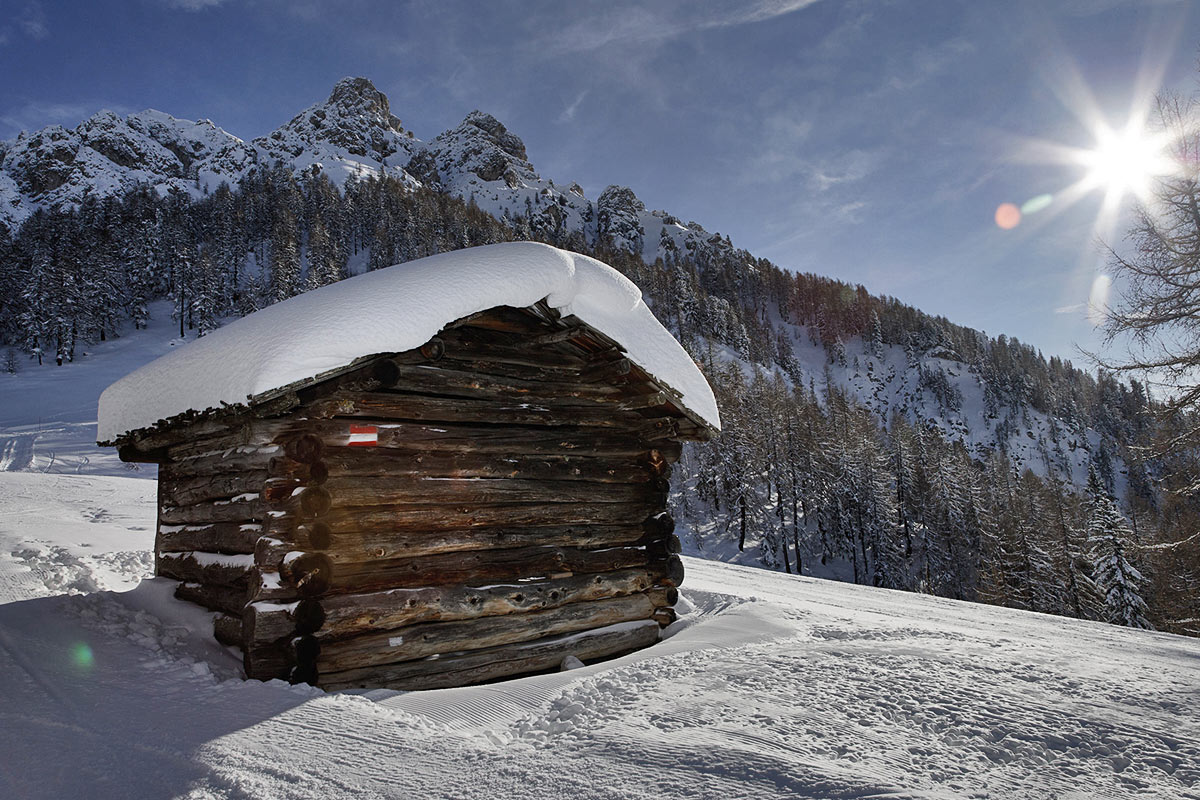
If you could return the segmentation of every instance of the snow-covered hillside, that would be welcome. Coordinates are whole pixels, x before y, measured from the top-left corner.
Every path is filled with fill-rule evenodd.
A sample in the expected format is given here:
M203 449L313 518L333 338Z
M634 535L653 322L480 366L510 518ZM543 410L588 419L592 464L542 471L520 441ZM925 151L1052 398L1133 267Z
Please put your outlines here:
M690 559L683 593L688 611L660 644L631 656L574 670L474 688L412 693L381 691L329 695L309 687L242 681L236 659L208 638L208 615L170 598L170 585L149 579L155 484L136 478L0 472L0 786L6 797L372 798L379 797L772 798L1200 798L1200 641L909 594L821 581Z

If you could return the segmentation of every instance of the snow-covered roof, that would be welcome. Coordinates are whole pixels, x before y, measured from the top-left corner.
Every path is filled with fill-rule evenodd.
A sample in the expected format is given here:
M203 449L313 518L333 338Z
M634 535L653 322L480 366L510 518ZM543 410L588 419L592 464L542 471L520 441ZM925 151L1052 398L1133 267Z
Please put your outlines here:
M312 379L370 355L410 350L424 344L447 324L474 313L499 306L526 307L543 300L564 315L572 315L619 343L631 361L662 385L678 393L684 408L716 429L721 425L713 392L693 360L647 308L636 285L597 259L538 243L520 242L484 246L437 255L361 275L283 301L237 320L125 376L105 390L99 399L98 441L107 443L183 413L248 403L271 391Z

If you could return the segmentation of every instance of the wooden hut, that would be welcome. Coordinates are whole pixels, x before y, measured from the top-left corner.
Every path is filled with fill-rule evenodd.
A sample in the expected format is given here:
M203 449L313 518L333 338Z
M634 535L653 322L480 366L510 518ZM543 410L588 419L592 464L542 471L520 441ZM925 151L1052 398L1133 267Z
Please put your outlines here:
M707 440L720 425L711 391L691 359L648 311L633 284L600 262L543 245L515 242L446 254L360 276L269 307L201 338L113 384L101 398L99 438L125 460L159 464L156 575L179 581L176 596L213 610L215 637L242 650L247 677L307 682L330 690L355 687L430 688L462 685L557 668L566 656L597 660L649 646L672 620L683 569L667 503L670 472L685 440Z

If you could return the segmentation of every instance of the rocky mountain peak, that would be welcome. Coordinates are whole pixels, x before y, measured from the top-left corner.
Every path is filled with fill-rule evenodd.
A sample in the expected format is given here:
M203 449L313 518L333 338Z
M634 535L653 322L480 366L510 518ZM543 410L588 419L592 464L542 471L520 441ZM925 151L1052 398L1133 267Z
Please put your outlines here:
M473 176L485 182L503 180L509 188L535 184L540 180L528 161L524 142L491 115L477 110L470 113L459 126L436 137L431 144L438 170L444 180L453 185L470 182Z
M483 132L488 140L505 152L514 157L523 161L527 161L527 155L524 143L520 138L508 131L506 127L493 116L478 110L474 110L464 120L464 126L471 126Z
M398 132L403 132L400 120L391 114L388 98L382 91L378 90L367 77L348 77L340 80L334 87L325 105L336 107L344 113L350 115L361 115L374 121L380 121L389 129Z
M406 162L420 146L411 133L403 128L400 120L391 114L388 99L368 78L343 78L336 84L327 101L311 106L268 136L255 140L254 144L263 149L270 158L288 161L322 146L333 146L353 157L366 158L381 165L399 153L401 162Z
M642 223L646 213L646 206L629 187L610 185L601 193L596 202L598 229L600 236L608 238L613 246L638 254L643 254L645 246L645 229Z

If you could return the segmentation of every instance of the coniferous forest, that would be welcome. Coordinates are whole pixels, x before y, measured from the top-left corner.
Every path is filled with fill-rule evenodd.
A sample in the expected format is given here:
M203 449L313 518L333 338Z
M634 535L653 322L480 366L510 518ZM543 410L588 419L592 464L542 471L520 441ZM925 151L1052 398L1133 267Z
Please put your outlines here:
M711 381L722 413L723 433L715 443L686 447L675 510L698 554L753 562L769 568L1126 625L1200 636L1200 508L1193 493L1179 492L1196 478L1193 457L1155 455L1154 444L1187 427L1188 420L1166 413L1141 383L1087 372L1005 336L993 338L857 287L809 274L793 274L732 245L718 234L649 265L605 236L568 229L554 201L530 205L521 217L498 219L451 194L409 187L390 177L352 178L340 188L321 175L280 166L254 169L235 187L223 186L200 199L143 187L118 197L89 198L76 210L38 211L16 231L0 230L0 334L8 370L67 363L93 343L145 326L152 301L169 300L181 335L210 331L221 322L348 276L452 249L531 238L595 256L636 281L660 320L685 344ZM905 386L898 403L875 402L895 386ZM962 389L964 378L978 389L979 409ZM821 364L800 358L818 352Z

